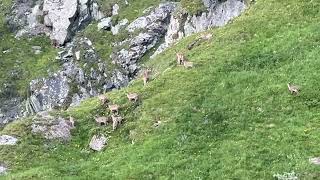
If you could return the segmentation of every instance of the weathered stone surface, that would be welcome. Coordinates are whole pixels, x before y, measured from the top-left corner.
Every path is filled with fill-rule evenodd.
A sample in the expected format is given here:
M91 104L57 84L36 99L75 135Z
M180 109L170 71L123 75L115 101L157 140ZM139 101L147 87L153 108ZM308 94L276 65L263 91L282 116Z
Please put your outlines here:
M89 146L92 150L98 151L102 151L107 144L107 138L105 136L101 135L94 135L91 140Z
M5 175L7 172L7 167L4 165L0 163L0 176L3 175Z
M20 37L24 35L30 35L32 36L41 34L45 34L49 36L53 40L56 45L62 45L69 41L75 32L81 28L86 25L93 19L99 20L104 17L103 13L99 9L99 7L95 0L39 0L34 2L32 1L25 1L15 0L12 10L11 14L7 17L7 21L13 31L17 33L15 37Z
M119 10L120 8L118 4L114 4L112 8L112 16L114 16L119 14Z
M1 135L0 138L0 146L3 145L16 145L16 144L18 141L18 139L12 136L6 135Z
M175 9L177 7L177 3L168 2L170 3L165 3L161 4L157 7L150 11L147 15L138 18L128 25L127 30L130 32L143 31L136 36L119 43L119 47L125 45L126 43L128 48L123 48L118 51L114 52L111 56L114 62L122 67L129 76L129 78L133 78L139 70L137 63L147 52L149 50L155 46L165 34L169 21L171 14Z
M109 17L101 19L101 22L97 23L99 24L97 25L99 30L103 29L104 30L109 30L110 29L112 25L111 20L112 20L111 17Z
M58 140L69 141L71 138L71 132L70 132L74 127L70 121L60 117L54 117L50 115L46 112L42 112L37 115L33 120L31 127L32 128L31 132L35 134L40 134L45 138L51 140L57 139Z
M216 0L203 0L204 4L207 8L207 12L204 12L199 15L192 15L194 16L189 15L185 12L178 13L177 15L171 17L169 27L167 33L165 37L165 41L157 50L151 58L155 57L158 54L162 52L176 42L182 38L182 37L192 35L190 34L201 32L206 30L209 28L222 26L228 23L229 21L238 16L246 9L246 5L244 1L240 0L229 0L220 2Z

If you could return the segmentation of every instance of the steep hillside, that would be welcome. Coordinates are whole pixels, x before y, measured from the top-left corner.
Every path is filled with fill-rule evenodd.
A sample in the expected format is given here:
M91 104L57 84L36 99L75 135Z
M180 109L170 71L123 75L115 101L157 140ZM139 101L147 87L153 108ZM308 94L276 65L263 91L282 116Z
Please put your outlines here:
M0 162L10 169L9 174L0 178L17 179L201 179L270 179L285 176L298 177L302 179L319 179L319 166L309 162L310 158L318 157L320 153L319 145L320 137L319 127L320 105L319 93L320 79L317 73L320 67L319 38L320 2L311 0L257 0L244 14L226 26L208 31L214 37L189 51L186 47L201 35L197 34L186 38L154 59L144 64L152 69L152 81L144 87L142 80L135 80L130 83L129 87L107 93L112 102L121 105L120 114L126 119L122 126L112 133L111 127L98 127L94 120L94 116L109 114L107 110L100 105L97 98L86 100L81 105L62 112L58 111L52 113L63 117L74 116L77 126L72 132L72 140L67 143L49 141L31 133L32 118L20 120L7 125L0 133L18 137L19 141L16 146L0 146ZM93 152L87 147L91 138L97 132L109 137L108 144L103 152ZM194 68L188 69L176 65L175 55L176 51L185 53L190 61L194 62ZM128 102L125 94L129 92L136 92L142 97L138 105ZM288 81L301 86L301 93L296 96L289 94L287 87Z

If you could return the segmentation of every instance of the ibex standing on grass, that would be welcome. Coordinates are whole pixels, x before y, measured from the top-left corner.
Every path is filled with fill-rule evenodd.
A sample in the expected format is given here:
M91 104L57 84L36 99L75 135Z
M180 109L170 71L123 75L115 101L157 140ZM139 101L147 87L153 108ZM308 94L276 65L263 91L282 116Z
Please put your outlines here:
M150 74L148 74L152 71L148 69L146 69L143 73L143 78L144 86L147 84L150 79Z
M183 53L179 52L177 53L176 54L176 58L178 66L179 65L183 65L184 61L186 61L186 58Z
M287 84L288 88L288 89L292 95L298 95L300 90L301 89L297 86L290 83Z

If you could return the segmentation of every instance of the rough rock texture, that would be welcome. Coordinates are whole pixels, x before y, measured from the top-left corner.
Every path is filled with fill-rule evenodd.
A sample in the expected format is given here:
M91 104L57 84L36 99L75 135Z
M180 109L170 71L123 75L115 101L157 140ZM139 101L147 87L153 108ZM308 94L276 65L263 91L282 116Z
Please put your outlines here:
M70 130L74 128L70 122L70 121L60 117L54 117L50 115L46 112L41 112L43 113L39 113L35 118L34 116L33 122L31 126L32 130L32 133L36 134L40 134L45 138L51 140L55 139L59 140L68 141L71 139L71 134Z
M16 144L18 141L18 139L14 137L7 135L1 135L0 138L0 146L3 145L16 145Z
M30 96L26 102L27 113L32 114L46 110L55 109L65 109L71 106L77 105L84 99L95 96L115 88L119 88L125 86L129 83L129 77L121 72L120 70L115 70L111 71L107 64L99 58L99 56L92 45L92 42L86 38L75 38L72 42L67 45L59 54L56 59L62 62L62 69L46 78L37 79L32 81L30 84Z
M159 47L152 57L154 57L158 54L162 52L176 42L182 38L182 37L192 35L190 34L201 32L206 30L209 28L222 26L226 24L231 20L238 16L246 9L246 3L242 0L227 0L221 2L217 0L203 0L204 4L207 8L207 12L204 12L199 15L194 15L192 16L183 11L178 13L174 16L171 17L169 27L165 37L165 42L161 45Z
M13 31L17 32L17 37L24 35L30 35L47 34L53 40L55 45L62 45L71 39L75 32L85 25L89 23L91 19L99 19L103 17L103 15L99 10L98 4L93 1L95 0L49 0L27 1L16 0L12 8L12 12L7 21Z
M5 175L7 171L7 167L4 165L0 163L0 176L3 175Z
M89 147L93 150L98 151L102 151L107 144L107 138L105 136L101 135L94 135L91 140L89 144Z
M97 23L99 24L97 25L99 30L103 29L106 30L110 29L112 25L111 20L112 20L111 17L109 17L101 19L101 22Z
M137 62L147 53L147 51L156 46L156 45L166 33L167 26L169 22L171 14L175 9L177 7L177 3L172 3L170 2L161 4L157 7L152 10L145 16L138 18L128 25L127 30L132 33L136 31L140 31L140 33L136 36L126 40L117 46L119 50L113 53L111 57L115 63L119 65L128 73L130 78L135 76L139 69ZM126 48L121 48L125 45L127 45Z
M34 35L44 33L50 36L56 45L64 44L56 59L57 61L61 62L61 69L53 74L49 74L48 78L41 78L34 80L30 83L30 93L23 106L21 104L22 100L18 98L12 98L13 100L2 102L8 104L7 108L0 109L0 123L7 123L8 120L52 109L65 109L71 106L76 106L84 99L112 90L112 89L127 86L130 80L134 79L140 69L139 61L148 53L159 45L152 58L180 40L180 39L193 33L200 32L212 27L222 26L241 13L247 8L243 0L203 0L204 5L207 7L207 11L200 14L191 16L186 11L179 9L180 3L176 2L161 3L160 5L146 9L143 16L139 17L129 24L128 19L123 19L115 25L112 24L112 17L104 18L103 14L99 11L99 7L95 0L40 0L31 2L24 0L16 0L12 10L11 16L9 16L8 21L12 30L18 30L17 36L25 34ZM119 33L120 30L126 30L129 34L128 38L121 42L117 42L113 43L113 51L110 57L112 62L117 68L109 67L111 62L106 63L106 60L100 59L98 54L89 39L76 37L73 36L76 31L90 22L91 19L101 20L98 26L101 29L111 31L114 35ZM113 9L113 16L120 12L120 7L114 4ZM33 49L36 54L41 53L41 47L34 47ZM71 43L67 41L72 37ZM161 44L164 38L164 43L160 45ZM4 50L4 54L8 50Z

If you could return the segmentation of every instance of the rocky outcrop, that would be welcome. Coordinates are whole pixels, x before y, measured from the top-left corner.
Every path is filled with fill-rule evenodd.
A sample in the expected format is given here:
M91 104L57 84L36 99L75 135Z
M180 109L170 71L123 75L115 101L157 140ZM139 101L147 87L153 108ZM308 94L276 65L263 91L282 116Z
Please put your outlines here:
M12 8L12 12L7 21L10 26L12 30L16 32L18 37L25 35L32 35L45 34L49 36L53 41L55 45L62 45L71 39L75 32L85 25L89 23L93 19L100 19L104 16L99 10L98 4L93 1L95 0L48 0L28 1L24 1L16 0Z
M1 135L0 138L0 146L5 145L16 145L16 144L18 141L18 139L12 136L6 135Z
M107 63L100 58L90 40L86 38L79 38L74 39L71 43L67 44L59 54L56 59L62 63L62 69L46 78L37 79L32 81L30 84L30 96L26 103L26 108L28 113L31 114L51 109L63 109L77 105L84 99L95 96L115 88L119 88L125 86L129 83L129 79L128 75L123 73L120 69L111 69Z
M107 138L105 136L101 135L94 135L91 140L89 144L90 149L94 150L95 151L102 151L105 147L107 144Z
M118 44L115 49L120 49L114 52L111 57L114 62L119 65L128 73L130 78L133 78L139 70L138 61L152 48L158 43L165 34L168 26L171 14L179 4L170 2L162 4L152 10L146 15L138 18L128 25L127 29L129 33L137 32L141 32L137 34L137 35Z
M195 33L201 32L213 27L218 27L222 26L226 24L231 20L238 16L246 9L246 3L242 0L228 0L224 1L212 0L203 0L204 4L207 8L207 12L204 12L199 15L189 15L186 11L182 11L178 12L173 16L171 17L169 27L165 37L165 43L161 44L152 57L152 58L159 54L183 37L188 36Z
M117 15L121 9L118 5L113 5L111 17L104 17L94 0L59 0L60 4L55 0L38 0L33 3L16 0L9 23L19 31L17 35L23 34L34 35L44 33L49 35L57 45L64 44L56 59L57 61L61 62L61 69L54 73L49 74L47 78L41 78L34 80L30 83L30 92L23 109L18 102L6 109L1 109L0 116L0 122L9 122L6 120L17 118L23 115L32 114L52 109L65 109L71 106L77 105L84 99L118 88L128 85L129 81L135 78L141 68L139 61L151 51L156 50L152 58L184 37L194 33L203 31L213 27L223 26L235 17L241 14L247 8L243 0L227 0L223 1L215 0L203 0L204 5L207 7L207 11L196 15L190 15L184 10L180 8L180 3L176 2L161 3L160 5L146 9L143 16L137 18L128 25L129 21L126 19L119 21L116 25L112 24L112 16ZM110 56L110 61L101 59L89 39L82 37L74 37L69 43L68 41L78 29L84 26L94 18L99 20L98 29L110 31L115 35L124 30L129 34L127 38L121 42L112 42L113 50ZM41 47L33 47L35 55L41 53ZM195 42L190 49L196 46L202 42L203 38ZM111 69L111 63L115 64Z
M71 132L70 132L74 127L71 121L67 120L61 117L55 117L48 114L48 112L42 112L33 118L33 122L31 126L32 130L31 130L33 134L39 134L43 136L45 138L49 140L52 140L57 139L55 140L69 141L71 138Z

